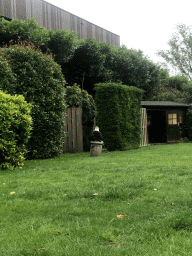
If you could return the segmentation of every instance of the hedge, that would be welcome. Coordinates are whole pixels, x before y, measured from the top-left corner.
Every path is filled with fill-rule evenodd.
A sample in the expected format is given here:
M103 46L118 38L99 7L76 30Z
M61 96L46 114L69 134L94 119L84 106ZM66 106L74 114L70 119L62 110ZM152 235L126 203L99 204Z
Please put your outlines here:
M0 92L0 166L4 169L12 169L17 166L22 166L25 159L25 155L27 152L26 145L30 137L32 126L31 128L32 123L32 119L30 115L31 111L31 104L29 104L25 101L23 96L19 95L12 96L1 91Z
M95 85L96 94L95 99L97 110L97 123L103 136L103 138L105 145L108 150L124 150L136 148L140 147L141 121L141 117L140 110L141 106L142 90L135 87L128 86L114 83L101 83Z
M31 138L29 139L28 146L29 151L27 155L27 159L48 158L54 157L62 152L62 143L64 135L64 115L66 107L64 96L65 90L65 81L60 67L53 59L51 55L44 54L39 50L35 50L33 45L27 45L14 45L7 48L1 48L0 55L2 55L9 61L12 71L16 80L16 84L3 84L2 89L12 95L17 94L23 95L26 101L32 104L32 111L31 113L33 121L33 130Z

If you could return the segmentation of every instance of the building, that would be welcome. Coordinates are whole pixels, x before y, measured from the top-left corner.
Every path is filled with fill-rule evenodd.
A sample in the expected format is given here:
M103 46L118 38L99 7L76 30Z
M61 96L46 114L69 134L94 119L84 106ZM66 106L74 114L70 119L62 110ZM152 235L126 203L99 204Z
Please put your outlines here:
M91 38L95 39L99 42L100 41L106 42L120 47L120 36L113 33L90 22L83 19L51 4L43 0L0 0L0 14L6 18L11 19L19 18L18 19L26 20L29 18L35 18L35 19L39 25L48 29L59 30L66 29L64 30L74 31L78 33L78 39L84 39Z
M142 101L141 103L142 107L141 112L142 114L141 118L142 124L142 141L141 146L145 146L149 144L164 143L174 143L179 142L184 135L184 128L185 118L186 112L189 106L188 104L183 104L174 102L164 101Z

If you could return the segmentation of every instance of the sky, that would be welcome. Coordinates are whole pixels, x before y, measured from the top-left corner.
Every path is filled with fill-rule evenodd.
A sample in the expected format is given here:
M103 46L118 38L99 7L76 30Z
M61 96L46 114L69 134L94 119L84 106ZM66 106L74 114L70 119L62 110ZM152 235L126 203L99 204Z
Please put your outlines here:
M139 49L155 63L162 63L164 60L156 54L158 50L169 50L168 42L175 30L175 26L181 23L192 26L192 19L191 10L192 4L191 0L184 0L180 1L170 0L163 0L159 1L151 0L120 0L116 1L102 0L93 1L87 0L44 0L50 3L101 27L120 36L120 44L124 45L128 48Z

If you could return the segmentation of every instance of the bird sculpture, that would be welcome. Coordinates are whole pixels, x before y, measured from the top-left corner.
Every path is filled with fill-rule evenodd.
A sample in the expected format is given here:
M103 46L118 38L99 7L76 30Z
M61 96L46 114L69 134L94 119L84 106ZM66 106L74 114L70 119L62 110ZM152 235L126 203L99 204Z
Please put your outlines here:
M102 139L102 135L100 131L99 132L99 128L100 127L96 126L94 132L93 130L93 135L94 141L100 141L98 142L102 141L103 137Z

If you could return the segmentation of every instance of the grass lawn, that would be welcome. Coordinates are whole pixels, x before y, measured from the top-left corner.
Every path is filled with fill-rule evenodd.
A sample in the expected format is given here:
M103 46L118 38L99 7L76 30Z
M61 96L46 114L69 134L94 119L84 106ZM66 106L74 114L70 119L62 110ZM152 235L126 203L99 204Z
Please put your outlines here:
M24 168L13 171L0 171L0 232L0 255L15 256L23 255L27 256L36 255L54 256L67 255L71 256L86 255L96 256L103 255L128 255L132 256L145 255L192 255L192 143L178 144L153 146L127 151L105 152L99 157L90 157L89 153L67 154L55 159L26 161Z

